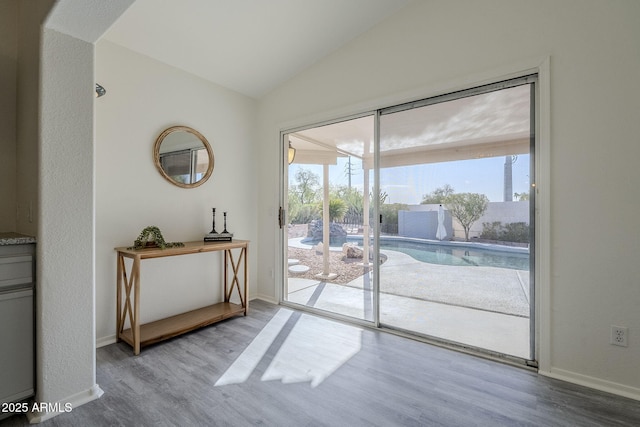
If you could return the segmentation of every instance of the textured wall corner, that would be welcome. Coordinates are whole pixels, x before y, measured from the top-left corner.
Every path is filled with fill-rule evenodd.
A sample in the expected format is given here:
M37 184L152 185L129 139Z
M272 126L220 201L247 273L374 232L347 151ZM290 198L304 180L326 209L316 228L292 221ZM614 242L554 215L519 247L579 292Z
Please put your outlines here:
M38 366L37 397L40 401L57 402L95 385L94 312L94 222L93 167L94 163L93 134L93 45L53 30L44 29L43 44L41 90L40 203L37 262L38 267L37 318Z

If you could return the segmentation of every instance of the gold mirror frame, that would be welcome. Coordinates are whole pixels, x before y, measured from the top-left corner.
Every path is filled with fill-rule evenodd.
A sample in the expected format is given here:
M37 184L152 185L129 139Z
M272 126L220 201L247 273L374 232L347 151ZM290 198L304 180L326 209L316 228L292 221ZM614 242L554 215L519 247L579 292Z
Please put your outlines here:
M175 185L182 188L194 188L203 184L208 180L212 173L214 168L214 156L213 151L208 141L201 133L194 129L186 126L173 126L165 130L159 135L154 144L153 153L154 164L160 173L166 180ZM177 181L174 179L163 169L160 158L160 149L163 141L170 135L176 132L187 132L193 135L200 140L207 152L208 158L208 165L207 170L200 180L192 183L185 183Z

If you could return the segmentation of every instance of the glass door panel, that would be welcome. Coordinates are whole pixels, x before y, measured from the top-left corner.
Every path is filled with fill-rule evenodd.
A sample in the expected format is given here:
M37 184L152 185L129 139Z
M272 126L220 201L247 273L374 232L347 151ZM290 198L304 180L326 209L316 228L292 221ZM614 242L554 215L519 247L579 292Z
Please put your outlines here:
M373 115L291 132L283 135L283 142L288 149L288 165L285 172L285 204L287 223L284 228L285 274L283 300L344 316L373 321L373 290L371 265L372 253L372 235L371 218L373 210L371 199L373 180Z
M529 242L532 235L529 204L531 144L531 84L519 85L462 97L452 97L381 111L379 145L380 214L382 221L379 237L380 257L380 323L390 327L526 359L532 358L530 346L530 270Z

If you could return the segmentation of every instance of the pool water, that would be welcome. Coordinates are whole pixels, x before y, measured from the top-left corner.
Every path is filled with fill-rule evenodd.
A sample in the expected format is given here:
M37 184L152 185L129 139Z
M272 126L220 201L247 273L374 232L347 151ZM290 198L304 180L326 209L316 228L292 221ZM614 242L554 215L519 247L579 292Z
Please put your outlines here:
M387 249L404 253L419 261L434 264L457 266L484 266L529 271L530 260L527 251L496 250L474 247L470 245L466 246L460 246L448 244L429 243L425 241L408 240L382 237L380 243L380 250ZM349 236L338 241L333 241L329 244L333 247L341 247L343 243L352 242L362 246L362 237ZM304 238L301 242L310 245L316 245L320 241Z
M380 246L381 250L387 249L404 253L421 262L444 265L461 266L486 266L529 271L529 255L525 253L518 253L503 251L496 251L478 248L464 247L454 247L446 245L442 245L400 240L385 240L380 241Z

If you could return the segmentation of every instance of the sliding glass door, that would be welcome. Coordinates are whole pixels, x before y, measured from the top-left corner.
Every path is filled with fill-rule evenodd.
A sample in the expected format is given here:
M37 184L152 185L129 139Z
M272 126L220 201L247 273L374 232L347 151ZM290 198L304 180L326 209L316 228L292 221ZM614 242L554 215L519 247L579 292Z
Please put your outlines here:
M291 154L285 173L287 223L284 229L286 269L283 300L427 337L527 360L534 359L533 307L534 199L535 100L535 76L531 76L379 110L376 114L284 133L282 142Z
M371 200L372 188L373 116L367 116L290 132L282 135L287 154L287 165L285 173L287 223L284 229L285 277L283 299L288 302L362 320L373 321L372 256L371 246L373 233L371 222L373 207Z
M532 222L530 217L531 139L531 86L525 81L517 81L513 86L502 84L469 93L456 94L381 111L380 120L380 189L388 197L380 207L383 220L379 241L383 262L380 268L380 324L525 359L530 359L530 244ZM387 224L397 228L389 232L383 230Z

